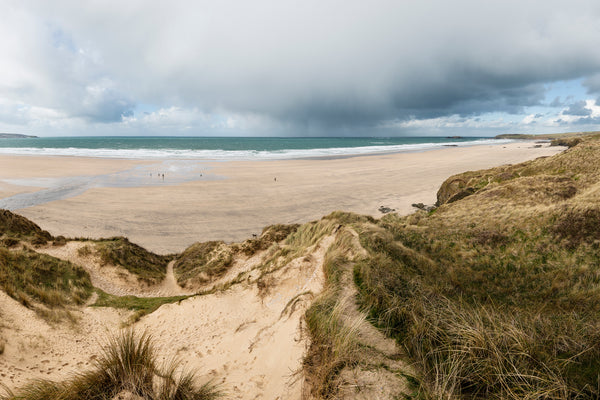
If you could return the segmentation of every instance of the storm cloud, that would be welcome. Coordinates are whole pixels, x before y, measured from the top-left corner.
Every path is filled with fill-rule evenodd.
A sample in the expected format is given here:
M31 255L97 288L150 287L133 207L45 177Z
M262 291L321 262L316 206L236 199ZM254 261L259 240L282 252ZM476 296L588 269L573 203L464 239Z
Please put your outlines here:
M494 2L468 1L304 1L300 2L261 0L250 2L229 1L106 1L98 2L52 1L27 2L11 1L1 19L0 35L11 35L13 42L2 39L0 50L7 55L0 64L4 73L0 75L0 107L35 107L57 113L64 118L96 124L139 123L144 116L134 114L137 108L148 105L154 110L198 110L198 134L221 132L229 126L222 119L236 120L238 133L259 134L285 131L293 134L361 131L390 122L450 117L474 117L488 113L521 114L526 108L544 105L548 83L580 79L590 92L600 93L600 53L594 51L600 41L600 3L593 1L510 1ZM574 104L566 112L576 116L585 109Z
M563 114L577 116L589 116L592 114L592 110L586 107L586 102L584 101L580 101L570 105L565 111L564 109Z

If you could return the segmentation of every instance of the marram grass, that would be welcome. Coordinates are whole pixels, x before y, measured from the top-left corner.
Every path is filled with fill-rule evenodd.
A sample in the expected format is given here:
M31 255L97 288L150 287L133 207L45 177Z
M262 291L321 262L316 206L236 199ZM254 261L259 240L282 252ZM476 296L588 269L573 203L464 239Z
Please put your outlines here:
M65 381L55 382L48 380L36 380L17 390L0 397L1 400L110 400L121 394L126 393L144 400L210 400L220 398L222 393L211 382L198 385L194 373L182 371L177 367L177 359L163 365L158 364L156 350L153 345L151 336L145 333L139 335L129 330L116 337L110 339L104 347L100 356L94 360L94 367L89 371L80 373Z

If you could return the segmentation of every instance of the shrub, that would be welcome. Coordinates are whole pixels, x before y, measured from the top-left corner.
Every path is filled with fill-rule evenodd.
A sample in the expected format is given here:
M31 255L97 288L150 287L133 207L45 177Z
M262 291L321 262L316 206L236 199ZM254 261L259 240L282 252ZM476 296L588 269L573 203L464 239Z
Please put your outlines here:
M19 244L20 242L18 239L10 237L6 237L8 238L3 238L1 242L4 247L10 248L15 246Z
M55 237L52 243L53 246L62 246L66 245L67 241L65 237L61 235L62 236L59 236Z
M595 240L600 240L600 209L596 208L586 208L584 209L575 209L563 210L559 215L556 222L552 227L552 231L559 237L567 240L570 248L574 248L583 242L592 242Z

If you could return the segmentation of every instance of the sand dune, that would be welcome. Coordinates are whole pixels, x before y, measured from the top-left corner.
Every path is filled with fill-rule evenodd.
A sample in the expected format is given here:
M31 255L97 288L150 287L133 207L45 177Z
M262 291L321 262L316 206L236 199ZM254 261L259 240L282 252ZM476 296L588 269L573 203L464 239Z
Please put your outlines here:
M302 389L302 357L308 345L308 338L303 324L304 312L323 285L323 258L334 237L329 236L269 275L269 287L258 286L260 260L266 251L256 254L249 263L247 257L235 262L221 283L242 273L248 273L246 280L226 290L187 299L178 303L168 304L131 326L137 331L149 332L154 339L163 361L176 357L181 360L181 367L196 370L199 374L220 384L231 399L300 399ZM107 338L119 331L132 313L108 308L86 307L70 310L78 320L77 324L62 323L51 326L37 315L0 291L1 333L7 343L5 352L0 358L0 375L4 384L14 389L33 379L65 379L84 368L89 368L93 359ZM89 257L81 257L76 250L82 246L82 242L71 242L64 246L39 248L35 250L74 262L92 273L94 284L115 295L133 294L140 295L176 295L183 291L169 274L162 284L136 293L136 285L132 277L124 278L115 273L116 267L98 266L96 261ZM126 290L127 282L131 283L130 290Z

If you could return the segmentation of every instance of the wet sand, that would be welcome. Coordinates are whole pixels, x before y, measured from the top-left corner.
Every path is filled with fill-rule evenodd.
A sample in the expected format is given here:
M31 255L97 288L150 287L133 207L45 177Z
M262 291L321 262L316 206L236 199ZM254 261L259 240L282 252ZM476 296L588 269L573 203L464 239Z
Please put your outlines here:
M153 251L161 253L179 252L194 242L212 240L241 241L261 232L263 227L277 223L301 223L320 218L337 209L376 216L383 215L377 210L381 206L389 207L403 214L413 212L412 203L434 204L439 185L451 175L460 172L520 162L538 157L552 155L564 149L559 147L534 147L532 141L500 145L458 147L415 153L403 153L330 159L216 162L181 160L172 163L153 160L123 160L63 157L0 156L0 196L7 202L12 195L35 193L42 198L28 206L12 208L16 212L29 218L53 234L74 237L107 237L121 235ZM76 190L44 199L44 190L61 188L66 182L79 182ZM164 181L156 175L165 172Z

